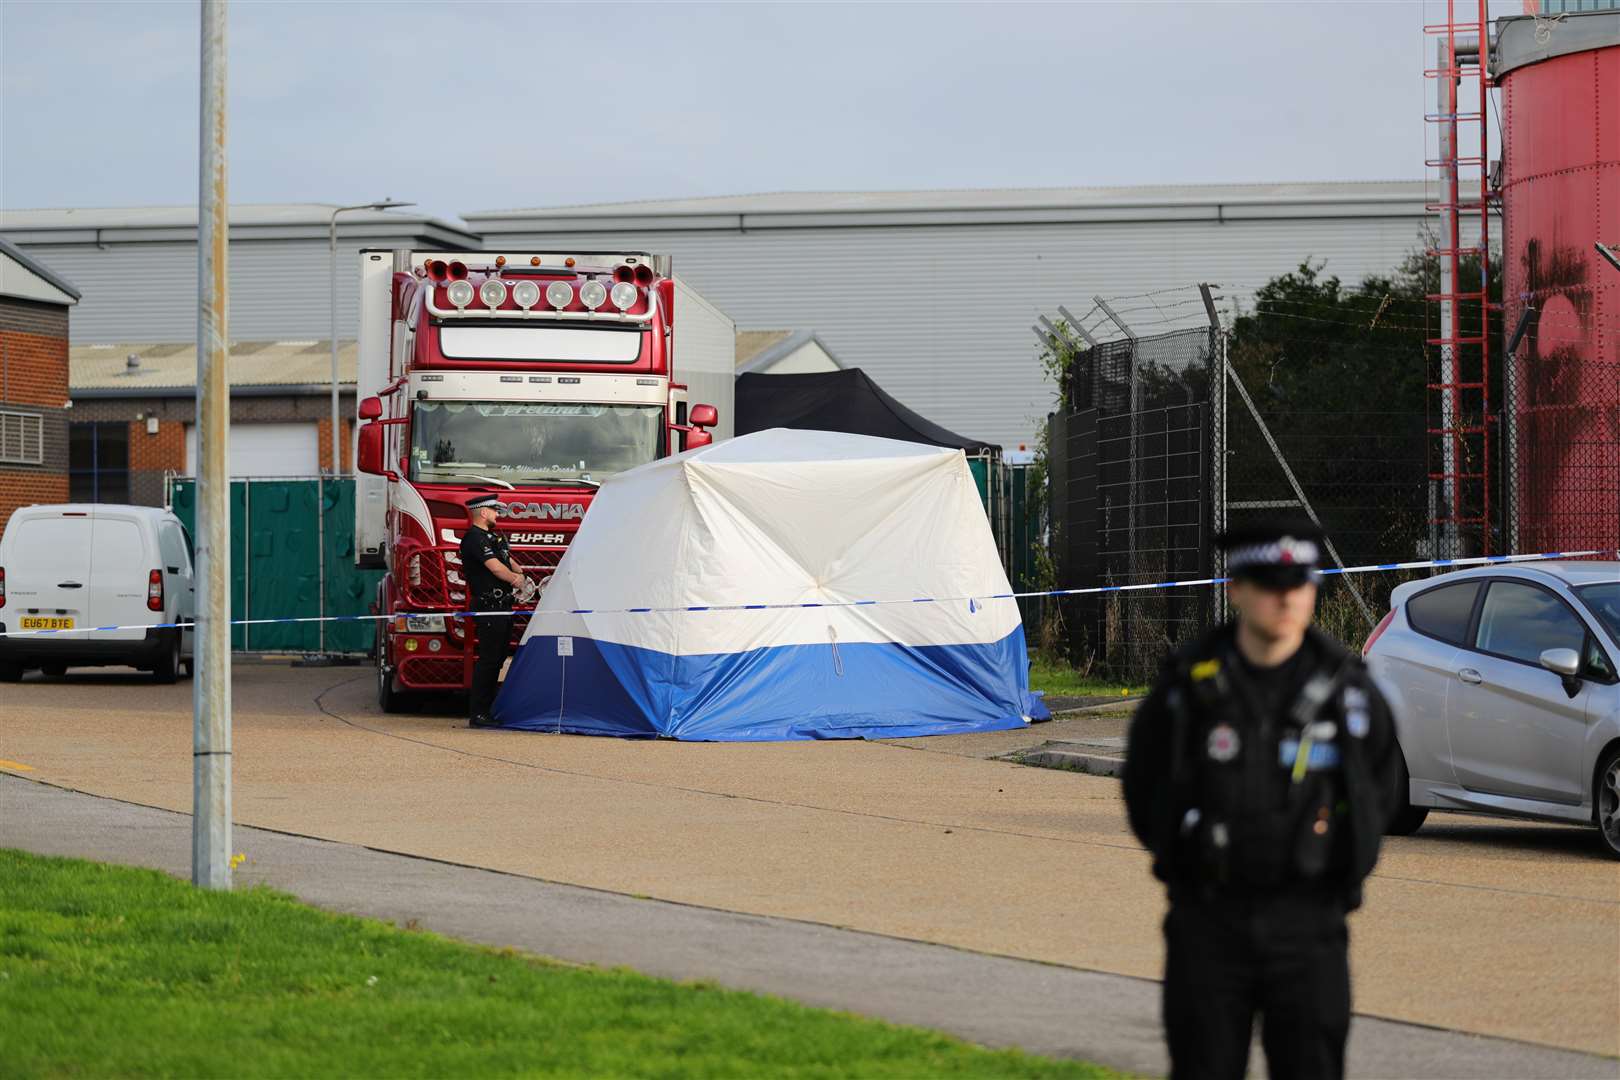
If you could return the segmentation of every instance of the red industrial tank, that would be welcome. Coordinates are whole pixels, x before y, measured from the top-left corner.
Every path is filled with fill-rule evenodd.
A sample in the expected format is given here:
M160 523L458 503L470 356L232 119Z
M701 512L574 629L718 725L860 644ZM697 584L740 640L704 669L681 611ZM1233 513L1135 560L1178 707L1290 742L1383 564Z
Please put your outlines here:
M1504 325L1511 334L1527 307L1532 311L1523 338L1505 367L1503 414L1510 545L1514 551L1604 550L1613 558L1620 547L1620 268L1609 264L1594 246L1599 242L1620 251L1620 9L1551 17L1530 16L1498 20L1492 72L1500 88L1503 114Z

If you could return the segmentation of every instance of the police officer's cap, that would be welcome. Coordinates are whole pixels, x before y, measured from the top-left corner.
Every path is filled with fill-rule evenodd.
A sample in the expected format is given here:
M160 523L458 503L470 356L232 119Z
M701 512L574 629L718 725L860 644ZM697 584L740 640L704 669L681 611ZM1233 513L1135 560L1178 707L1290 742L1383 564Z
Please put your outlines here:
M1325 534L1303 515L1270 517L1247 522L1222 534L1218 541L1226 554L1227 572L1232 579L1248 580L1267 588L1286 589L1319 580L1321 559L1325 551Z
M499 498L494 494L481 494L473 497L465 504L468 511L486 507L495 508L499 505Z

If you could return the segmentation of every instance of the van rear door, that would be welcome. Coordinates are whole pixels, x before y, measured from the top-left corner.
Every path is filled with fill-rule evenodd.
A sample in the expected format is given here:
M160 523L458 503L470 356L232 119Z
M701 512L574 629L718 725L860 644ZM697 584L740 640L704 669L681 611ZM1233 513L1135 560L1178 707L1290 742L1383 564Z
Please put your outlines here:
M69 628L65 622L37 623L38 619L71 620L72 629L89 625L90 542L91 520L87 512L24 510L17 511L6 537L7 612L16 623L13 629L42 628Z
M140 626L163 621L161 613L147 609L147 598L151 571L159 568L157 552L148 550L149 530L133 517L97 511L92 519L88 618L96 625ZM146 635L143 629L98 633L97 640L140 640Z

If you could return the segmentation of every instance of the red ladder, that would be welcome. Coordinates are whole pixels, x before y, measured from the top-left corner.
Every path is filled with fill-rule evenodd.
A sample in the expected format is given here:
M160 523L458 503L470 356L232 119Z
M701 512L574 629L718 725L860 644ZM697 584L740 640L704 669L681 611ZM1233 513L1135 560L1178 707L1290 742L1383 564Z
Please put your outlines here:
M1426 341L1439 350L1436 378L1429 383L1428 459L1430 480L1442 486L1432 523L1441 539L1440 557L1468 555L1466 536L1478 536L1478 554L1493 553L1490 487L1493 429L1488 380L1490 351L1489 218L1496 206L1490 184L1487 134L1489 34L1487 0L1478 0L1473 21L1457 22L1456 0L1446 0L1446 22L1424 27L1438 41L1436 66L1424 72L1437 86L1437 110L1424 118L1438 129L1439 154L1425 163L1439 172L1440 200L1426 208L1441 215L1440 243L1426 252L1441 261L1441 290L1427 297L1440 307L1440 332ZM1478 218L1477 244L1464 244L1462 222L1465 217ZM1477 261L1477 284L1461 280L1471 261ZM1471 135L1472 146L1464 153L1458 135ZM1475 82L1464 94L1463 83L1470 78Z

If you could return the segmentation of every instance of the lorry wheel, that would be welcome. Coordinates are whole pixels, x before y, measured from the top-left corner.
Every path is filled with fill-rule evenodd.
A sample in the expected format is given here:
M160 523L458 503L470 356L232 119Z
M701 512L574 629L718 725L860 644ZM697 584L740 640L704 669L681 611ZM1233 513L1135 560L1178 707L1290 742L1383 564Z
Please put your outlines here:
M164 650L151 669L154 681L161 684L172 684L177 681L179 668L181 663L179 637L176 635L169 638Z
M7 683L13 683L21 681L25 670L19 664L12 662L0 662L0 682Z
M1404 752L1397 743L1395 750L1398 761L1398 767L1392 797L1396 810L1386 830L1387 835L1404 836L1416 833L1428 816L1429 808L1413 806L1410 801L1410 778L1404 757Z
M378 706L384 714L397 714L409 711L415 700L415 695L395 688L391 672L379 662L377 669Z

